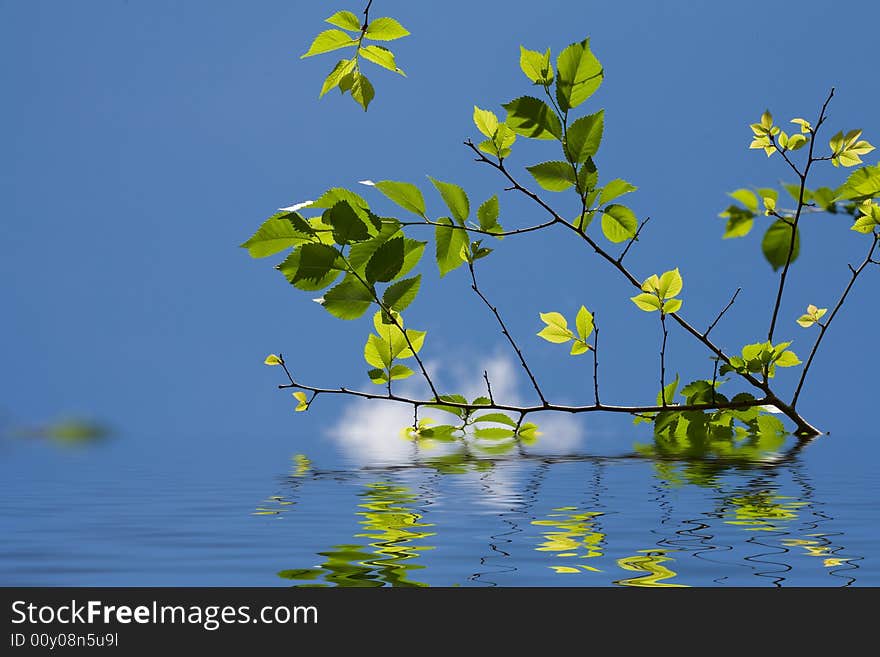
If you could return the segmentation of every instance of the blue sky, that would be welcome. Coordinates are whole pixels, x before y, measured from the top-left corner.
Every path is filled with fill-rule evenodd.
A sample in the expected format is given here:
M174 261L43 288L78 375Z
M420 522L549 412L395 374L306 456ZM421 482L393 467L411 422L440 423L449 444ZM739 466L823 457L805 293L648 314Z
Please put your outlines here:
M174 446L178 454L211 450L270 454L289 453L293 439L314 441L345 405L330 401L294 418L290 396L274 391L279 372L260 365L265 353L283 351L304 379L322 385L368 385L361 354L370 321L336 321L270 269L275 260L253 261L237 246L275 209L366 178L404 180L422 185L434 217L444 212L425 175L465 185L474 204L499 192L505 227L536 223L544 218L507 192L492 171L473 163L461 140L477 136L470 119L474 103L504 114L499 105L532 90L518 68L518 45L557 51L587 36L606 70L605 84L582 110L606 109L606 132L597 160L602 181L622 176L641 188L627 202L651 223L628 261L639 277L679 265L685 280L683 313L697 325L708 324L738 286L744 291L715 336L731 352L765 333L776 278L759 253L759 237L722 242L720 212L730 190L791 180L783 163L747 149L750 124L768 107L782 120L815 116L831 85L837 88L826 133L860 126L874 143L880 141L876 63L865 46L840 43L848 22L874 26L880 17L876 2L847 2L845 11L823 2L656 3L554 2L419 3L376 0L372 14L396 16L413 34L394 45L407 79L376 69L377 98L367 114L336 93L317 101L321 81L335 61L334 55L298 60L333 9L362 10L359 2L0 2L0 70L7 100L0 107L5 157L0 162L0 199L6 247L0 260L3 361L1 416L15 423L32 423L72 414L100 418L119 428L128 457ZM597 311L603 334L603 394L608 402L651 400L656 393L657 321L631 307L627 285L566 233L506 240L481 268L481 285L507 317L550 397L572 403L588 394L588 362L568 359L562 349L535 339L539 311L574 312L581 303ZM874 354L867 346L875 333L877 272L869 273L829 335L801 406L818 426L864 441L867 410L875 403ZM426 355L453 381L455 372L484 354L503 354L504 343L459 270L441 281L427 256L422 295L407 315L409 325L429 330ZM866 243L841 217L810 217L779 333L805 354L811 337L793 322L806 304L831 305ZM696 379L709 367L704 350L674 329L669 347L672 370ZM509 164L528 177L521 167L557 157L550 144L519 141ZM828 166L819 169L815 182L836 186L845 174ZM591 427L621 427L607 419L590 418ZM367 190L368 199L387 213L393 209Z

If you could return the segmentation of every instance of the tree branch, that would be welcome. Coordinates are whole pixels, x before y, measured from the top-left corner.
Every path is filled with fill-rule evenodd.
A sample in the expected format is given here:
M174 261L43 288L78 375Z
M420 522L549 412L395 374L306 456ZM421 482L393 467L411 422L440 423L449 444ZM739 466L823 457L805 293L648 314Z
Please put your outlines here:
M517 235L533 232L546 228L558 222L554 219L540 224L522 228L505 231L493 232L473 227L463 226L457 224L449 225L429 220L397 222L398 226L427 226L442 227L457 230L462 230L471 233L495 237L501 237Z
M726 312L731 308L735 301L739 293L741 292L741 288L737 288L733 296L729 302L719 314L703 334L705 338L713 329L721 319Z
M487 405L446 401L416 399L395 394L381 394L349 389L344 387L336 388L320 388L301 383L291 379L291 383L278 385L278 389L289 389L294 388L311 392L316 396L324 394L352 396L365 399L393 401L417 407L443 406L471 411L486 410L495 410L522 414L523 417L529 414L544 412L564 412L572 414L579 414L603 411L627 414L654 413L671 410L682 411L703 411L746 408L762 405L775 405L775 398L768 397L757 400L746 400L713 404L704 404L624 406L614 405L596 405L574 406L549 403L545 405L521 406L497 403Z
M809 145L808 158L803 173L799 172L796 167L792 166L798 174L800 181L797 208L791 226L791 238L785 264L781 273L779 284L768 333L768 341L772 343L788 273L793 257L796 241L798 235L797 230L804 204L804 198L806 183L812 164L816 161L813 156L817 133L825 120L826 109L834 94L834 88L832 88L822 107L815 127L811 129L811 137Z
M660 314L660 318L663 336L662 341L660 355L660 367L661 401L663 407L667 406L665 387L665 358L668 333L666 325L666 315L661 309Z
M628 243L620 255L617 260L618 264L622 263L623 260L632 246L638 239L641 231L650 220L650 217L647 217L641 222L636 231L633 237Z
M596 406L599 407L601 406L599 395L598 370L598 352L599 330L598 324L596 320L596 312L593 316L594 330L593 357L594 362L593 367L594 397Z
M625 277L635 287L641 290L641 283L623 264L619 262L586 233L579 230L565 220L537 195L521 185L509 172L502 161L495 162L484 156L472 141L468 140L464 143L477 155L476 161L488 164L497 170L511 183L512 187L531 199L551 215L555 220L580 236L599 256L607 261ZM797 434L802 438L813 437L821 433L801 417L794 408L784 402L772 392L767 381L761 381L747 372L737 372L741 378L765 394L766 405L773 405L797 425ZM726 363L730 365L730 357L707 337L701 333L677 313L670 316L686 331L703 344L714 354Z
M493 314L501 327L503 336L504 335L519 358L521 364L528 376L542 404L546 406L548 403L539 386L520 349L512 337L507 328L496 307L492 305L479 288L476 279L474 266L472 262L467 262L472 280L472 289L479 297Z
M869 252L865 259L858 268L854 269L850 264L851 277L849 282L837 302L827 320L820 327L819 334L816 339L803 369L794 395L791 404L792 408L795 408L808 373L820 345L830 325L841 308L859 276L869 264L873 263L873 255L880 240L880 236L875 232Z

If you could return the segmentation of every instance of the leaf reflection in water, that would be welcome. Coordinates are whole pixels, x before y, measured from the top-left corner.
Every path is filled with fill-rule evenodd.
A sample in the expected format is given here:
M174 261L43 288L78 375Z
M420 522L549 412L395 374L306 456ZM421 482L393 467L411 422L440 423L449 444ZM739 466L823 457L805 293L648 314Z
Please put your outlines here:
M366 530L354 537L371 539L368 545L352 544L337 545L332 549L318 554L327 558L319 567L280 571L280 578L309 582L300 586L325 586L329 585L363 587L397 586L420 587L427 584L409 579L410 572L426 567L415 562L421 552L434 547L421 543L415 544L435 534L423 530L434 525L422 522L422 515L412 509L419 499L408 488L387 482L374 482L366 485L361 495L366 499L357 515L364 518L358 522Z

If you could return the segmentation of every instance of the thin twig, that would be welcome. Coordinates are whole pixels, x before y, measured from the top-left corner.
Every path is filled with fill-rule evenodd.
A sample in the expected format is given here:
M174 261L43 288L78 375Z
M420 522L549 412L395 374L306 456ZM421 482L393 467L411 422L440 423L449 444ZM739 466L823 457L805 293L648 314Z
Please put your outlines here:
M637 229L634 235L628 243L616 261L621 264L623 260L627 254L632 245L638 240L641 231L650 220L650 217L646 217L640 224Z
M737 288L737 289L727 305L725 306L716 318L706 330L703 335L708 337L709 334L721 319L727 311L731 308L735 301L738 295L741 291L741 288Z
M369 23L369 13L373 0L369 0L363 12L364 18L364 23L361 31L365 33Z
M536 379L531 370L527 364L522 352L508 330L496 307L492 305L479 288L476 280L474 264L468 261L468 265L472 280L472 289L480 298L493 314L498 322L502 330L502 334L505 336L519 358L521 364L528 376L541 402L546 406L548 402L544 396Z
M811 137L809 145L808 158L802 173L795 168L800 180L797 208L791 226L791 236L786 261L781 274L768 333L768 341L772 343L786 283L788 272L792 262L798 233L797 229L804 205L804 199L807 179L812 165L815 161L813 156L817 133L825 120L826 109L834 94L834 88L832 88L821 109L817 123L811 130Z
M820 330L809 356L803 369L794 395L791 404L792 408L795 408L808 373L819 347L831 323L843 305L858 277L867 266L873 262L873 254L880 240L880 236L876 232L873 236L872 244L867 256L858 268L854 269L850 264L851 276L850 281L844 290L828 318L824 323L820 323Z
M481 410L493 410L520 413L524 416L535 413L546 412L561 412L576 414L604 411L628 414L653 413L671 409L678 411L697 411L747 408L760 405L777 405L778 400L774 397L769 396L761 399L733 401L714 404L703 404L624 406L614 405L595 405L575 406L550 403L530 406L521 406L498 403L488 405L484 404L462 403L444 400L438 405L472 411ZM337 388L319 388L295 381L290 384L279 384L278 389L288 389L295 388L319 394L331 394L357 397L365 399L393 401L417 407L431 407L439 404L436 400L416 399L395 394L389 395L356 390L343 387Z
M494 404L494 399L493 395L490 381L488 376L488 372L484 369L483 377L486 382L489 401Z
M665 358L668 333L666 322L666 315L661 309L660 314L660 318L663 336L662 341L660 355L660 374L661 398L662 406L666 408L667 404L665 385Z
M601 405L599 394L598 371L598 352L599 328L596 319L596 312L593 316L594 330L593 357L594 362L593 365L593 372L594 392L595 404L597 407Z
M525 234L543 229L553 225L558 222L554 219L540 224L518 229L494 232L473 227L454 224L450 225L425 219L421 221L413 221L395 222L395 224L403 227L408 226L428 226L448 228L454 230L462 230L471 233L495 237L501 237Z
M717 379L719 367L719 361L717 358L713 358L714 363L711 394L712 404L716 403L716 393Z

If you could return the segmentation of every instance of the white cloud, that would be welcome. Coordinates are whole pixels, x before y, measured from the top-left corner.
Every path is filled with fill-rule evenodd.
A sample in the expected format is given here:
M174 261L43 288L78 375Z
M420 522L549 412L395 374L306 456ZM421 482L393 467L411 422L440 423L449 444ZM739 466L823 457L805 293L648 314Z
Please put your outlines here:
M385 401L356 399L345 408L338 422L328 430L329 437L336 442L345 456L360 464L399 464L411 461L415 453L412 443L400 437L400 429L413 423L412 409L404 405ZM447 375L438 361L425 364L434 379L451 379L449 389L459 391L469 399L488 394L482 372L488 372L494 399L500 402L515 404L523 403L516 383L524 378L519 364L506 355L495 354L466 370L461 366L456 366ZM543 453L563 453L577 450L584 436L584 430L575 416L546 413L534 418L542 434L534 450ZM423 385L414 377L398 385L397 392L403 395L420 396ZM424 411L419 417L430 417L439 422L449 422L442 419L444 413L437 411Z

